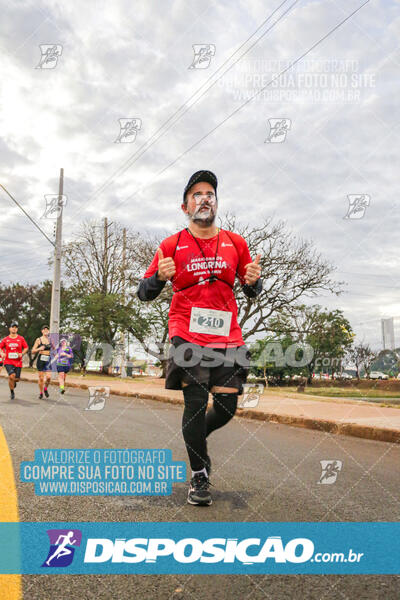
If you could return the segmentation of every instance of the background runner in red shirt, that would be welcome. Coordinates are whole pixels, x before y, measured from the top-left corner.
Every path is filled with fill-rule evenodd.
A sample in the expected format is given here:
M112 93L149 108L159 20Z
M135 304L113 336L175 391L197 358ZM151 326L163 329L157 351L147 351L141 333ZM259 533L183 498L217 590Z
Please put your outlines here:
M10 392L10 396L12 400L16 397L14 391L17 383L20 379L22 364L22 356L28 352L28 345L24 337L18 335L18 324L15 322L11 322L9 329L9 335L2 339L0 343L0 348L5 353L4 364L8 374Z

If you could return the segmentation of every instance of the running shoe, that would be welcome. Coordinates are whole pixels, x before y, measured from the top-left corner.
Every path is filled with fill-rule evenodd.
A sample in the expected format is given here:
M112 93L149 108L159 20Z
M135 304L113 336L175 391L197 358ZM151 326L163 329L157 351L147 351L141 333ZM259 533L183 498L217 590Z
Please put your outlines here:
M11 400L14 400L15 398L15 394L13 390L10 392L10 396Z
M41 392L38 397L39 399L43 399L43 395Z
M46 398L49 398L49 394L47 389L44 389L44 394Z
M64 388L60 388L60 393L63 394L65 393L65 389Z
M211 485L207 476L203 473L196 473L190 481L190 483L187 500L188 503L194 505L212 505L212 500L211 495L209 491L209 486Z

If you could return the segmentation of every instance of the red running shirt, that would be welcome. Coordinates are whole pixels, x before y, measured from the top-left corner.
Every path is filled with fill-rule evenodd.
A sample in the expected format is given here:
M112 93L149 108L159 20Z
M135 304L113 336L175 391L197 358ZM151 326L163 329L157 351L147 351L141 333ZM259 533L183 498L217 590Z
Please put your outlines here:
M26 341L23 336L18 335L14 339L9 336L5 337L0 343L0 348L5 351L4 365L12 365L18 367L22 367L22 358L10 358L14 353L22 353L22 349L28 348L28 345Z
M236 275L244 285L245 266L252 261L247 244L242 236L225 230L219 230L218 252L216 257L218 234L209 239L195 238L186 229L163 240L160 245L164 258L173 257L176 268L176 273L172 280L173 296L169 312L169 338L179 336L188 341L196 344L222 348L240 346L244 344L240 327L237 321L238 308L232 289ZM190 332L189 327L192 307L198 307L232 312L232 317L229 336ZM156 253L143 278L151 277L158 270L158 253ZM219 278L212 283L206 279L213 273Z

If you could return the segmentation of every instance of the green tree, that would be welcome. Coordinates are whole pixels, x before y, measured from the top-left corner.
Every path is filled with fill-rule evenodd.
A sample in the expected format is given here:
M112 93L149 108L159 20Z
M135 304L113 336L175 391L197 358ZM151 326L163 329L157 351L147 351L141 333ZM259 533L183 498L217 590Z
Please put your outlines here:
M338 310L330 311L318 305L308 306L303 304L291 308L290 312L285 314L280 313L268 321L269 330L281 336L287 337L313 350L307 354L310 358L304 368L308 375L308 382L311 383L313 373L327 372L331 374L341 370L341 362L347 350L353 342L354 335L349 322L343 315L342 311Z

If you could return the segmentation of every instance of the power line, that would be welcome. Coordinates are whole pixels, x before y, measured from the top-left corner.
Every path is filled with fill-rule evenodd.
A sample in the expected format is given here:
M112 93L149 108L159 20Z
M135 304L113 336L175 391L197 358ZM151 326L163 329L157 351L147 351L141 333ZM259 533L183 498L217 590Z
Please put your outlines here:
M221 126L226 123L229 119L241 110L245 106L250 103L253 99L266 89L270 84L280 77L311 52L334 32L366 5L371 0L367 0L353 11L314 44L305 52L292 62L278 74L274 77L263 87L243 103L207 133L183 152L173 161L157 173L154 179L149 183L153 183L157 178L180 160L184 156L213 133ZM138 188L133 194L112 208L117 208L127 201L131 199L139 190ZM145 189L143 186L140 190Z
M188 104L202 89L247 43L273 16L288 0L284 0L241 45L233 54L229 56L215 72L175 111L152 135L147 141L134 152L132 156L127 159L88 199L93 199L111 184L115 176L121 175L140 158L143 154L178 122L222 77L238 62L282 19L299 0L295 0L265 32L234 62L214 81L203 92L189 107ZM188 108L166 129L154 140L153 139L184 107ZM145 148L148 143L149 145Z
M33 224L42 234L54 247L55 245L54 243L47 235L33 219L27 212L18 202L7 190L1 183L0 186L20 209L28 218Z

